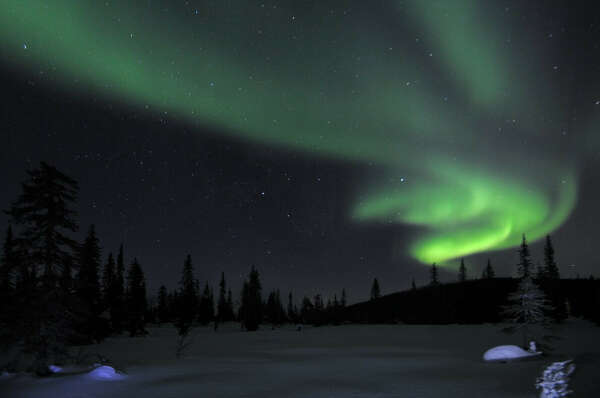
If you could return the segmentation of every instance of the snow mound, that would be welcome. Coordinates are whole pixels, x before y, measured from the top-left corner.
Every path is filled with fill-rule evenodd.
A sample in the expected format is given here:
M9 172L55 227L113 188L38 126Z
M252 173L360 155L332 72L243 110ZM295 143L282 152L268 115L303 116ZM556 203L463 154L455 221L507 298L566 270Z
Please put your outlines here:
M501 346L494 347L488 350L484 353L483 358L486 361L493 361L512 360L519 359L541 355L541 352L535 352L527 351L518 346L512 345L503 345Z
M59 366L55 365L49 365L48 367L50 372L53 373L59 373L63 371L63 368Z
M120 380L126 377L125 376L116 372L114 368L105 365L98 367L91 371L86 375L93 380L102 380L100 381L109 380Z

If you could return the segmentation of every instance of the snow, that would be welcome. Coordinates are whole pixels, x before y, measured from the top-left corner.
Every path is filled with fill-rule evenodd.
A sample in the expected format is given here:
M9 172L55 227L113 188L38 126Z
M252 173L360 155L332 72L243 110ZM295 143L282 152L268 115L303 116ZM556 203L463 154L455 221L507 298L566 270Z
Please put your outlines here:
M108 366L100 366L89 372L86 376L94 380L106 381L109 380L122 380L126 376L117 373L113 367Z
M51 373L58 373L62 372L63 368L59 366L55 365L50 365L48 367Z
M503 345L495 347L488 350L484 353L483 358L486 361L502 361L520 359L537 356L543 354L540 352L535 352L527 351L515 345Z
M126 336L110 338L99 345L83 348L90 354L98 353L111 361L110 365L120 377L116 379L94 379L88 370L75 374L67 373L67 367L60 373L43 379L23 374L0 377L0 397L23 398L130 398L187 397L234 398L283 398L398 398L451 397L522 398L536 396L535 382L546 366L553 362L572 357L577 364L577 372L569 384L575 396L600 396L600 384L596 381L600 370L600 345L597 326L579 321L562 324L554 333L562 337L551 356L534 361L516 361L504 366L480 360L485 348L505 344L510 337L500 331L504 325L349 325L313 328L305 325L300 333L293 325L274 330L269 325L256 332L241 332L238 324L223 324L216 333L212 328L194 328L194 343L180 360L175 359L176 331L171 326L149 327L149 336L132 338Z
M565 361L555 362L546 368L543 373L542 377L538 378L535 388L543 390L542 391L539 398L558 398L570 395L572 392L569 388L569 378L575 369L575 366L572 362L572 360L567 360Z

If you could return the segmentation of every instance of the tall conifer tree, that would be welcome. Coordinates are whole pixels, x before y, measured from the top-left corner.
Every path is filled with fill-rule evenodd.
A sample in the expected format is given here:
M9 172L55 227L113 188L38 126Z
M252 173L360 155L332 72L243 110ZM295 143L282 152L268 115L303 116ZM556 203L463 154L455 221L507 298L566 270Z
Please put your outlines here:
M127 326L130 336L141 335L146 334L145 325L145 316L147 304L145 278L142 268L135 257L127 274L126 306L127 312Z
M231 289L229 287L228 291L227 300L227 313L228 315L227 320L230 321L235 320L235 316L233 304L232 293Z
M14 290L13 276L17 267L16 256L11 226L9 224L4 241L2 256L0 258L0 341L10 342L12 340L10 332L11 328L11 324L15 321L15 311L18 306L18 302Z
M492 261L488 258L486 267L485 268L482 274L482 278L485 279L491 279L495 278L495 272L492 267L491 262Z
M91 339L98 339L103 336L98 334L99 330L99 317L101 310L101 297L99 278L100 259L101 253L98 239L96 235L93 223L89 229L85 240L80 250L79 263L79 271L76 278L75 284L78 297L83 304L86 312L85 317L81 326L81 332Z
M531 261L529 248L527 242L525 234L523 234L522 238L522 242L519 251L518 250L519 256L519 260L517 272L519 278L530 277L532 270L532 265Z
M436 263L433 263L430 270L430 284L431 286L435 286L439 285L438 272Z
M467 279L467 273L464 261L464 257L462 260L461 258L461 263L459 268L458 279L459 282L465 282Z
M40 373L48 373L48 362L53 354L64 353L67 339L72 335L72 303L68 295L59 285L59 279L64 264L72 258L78 247L78 243L67 235L77 231L76 212L70 208L76 200L79 187L76 181L43 161L38 168L27 172L30 179L22 184L22 193L6 213L10 216L11 223L19 228L19 235L16 241L16 249L19 259L17 274L18 317L14 319L11 328L19 338L24 340L24 349L35 353L35 370Z
M226 296L226 284L224 272L222 272L221 279L219 285L219 295L217 307L217 319L219 322L223 322L227 321L229 316L228 313L229 313Z
M184 262L180 283L179 306L177 321L178 328L189 328L198 314L198 299L196 289L196 278L195 280L191 255L188 254Z
M546 278L555 280L560 278L559 270L555 260L555 253L551 239L549 234L548 236L547 234L544 249L544 273Z
M370 299L373 300L380 298L381 293L380 292L380 287L377 278L374 278L371 289L370 295Z
M121 332L126 326L126 318L127 314L125 308L126 304L125 287L125 268L123 244L121 244L118 252L116 265L115 284L114 304L110 311L111 321L113 329L117 332Z
M262 319L262 298L261 293L262 289L260 281L260 277L258 272L254 266L252 266L248 279L244 284L244 287L242 291L242 301L240 313L240 320L247 331L256 331Z
M116 266L112 252L108 254L107 263L106 263L103 270L102 281L103 308L110 310L113 304L114 296L116 292Z
M163 285L161 285L158 292L157 316L159 323L164 323L170 321L169 310L168 295L166 287Z

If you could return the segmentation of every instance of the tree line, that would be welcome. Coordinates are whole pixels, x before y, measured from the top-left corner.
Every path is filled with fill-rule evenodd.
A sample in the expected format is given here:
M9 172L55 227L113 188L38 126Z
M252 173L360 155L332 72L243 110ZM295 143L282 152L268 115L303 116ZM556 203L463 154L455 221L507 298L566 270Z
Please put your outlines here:
M0 268L0 341L5 347L18 346L21 351L34 357L30 370L42 374L48 372L49 360L63 361L68 354L66 347L70 344L83 344L101 340L110 333L127 331L131 336L144 333L144 320L146 308L146 291L144 275L140 263L135 259L126 267L122 245L115 260L110 253L100 282L99 276L101 253L94 226L90 226L84 241L79 243L68 235L78 230L77 215L72 208L78 196L78 182L42 161L39 168L27 172L29 177L22 185L22 192L5 212L9 217L10 223L5 236Z
M159 288L155 306L149 303L143 269L137 258L126 261L122 243L115 255L110 251L104 263L99 239L94 225L90 225L84 240L80 243L70 236L80 230L74 208L80 188L77 182L51 165L41 162L38 168L27 171L28 179L21 184L21 193L4 213L10 218L0 258L0 343L4 348L18 346L20 351L34 357L30 370L40 374L47 373L50 361L63 362L68 358L68 345L98 342L113 333L127 333L131 336L145 335L148 322L173 323L180 330L188 329L195 324L219 323L236 320L248 331L256 330L260 324L266 322L277 325L289 322L308 322L319 324L337 321L336 311L346 305L345 289L338 302L337 296L325 305L319 294L312 300L305 296L299 310L289 292L286 309L279 289L271 291L263 302L259 272L253 266L241 290L238 308L234 308L233 296L222 272L216 303L213 290L207 281L202 289L195 277L191 256L185 259L178 288L169 293L164 285Z
M498 279L489 259L479 281L485 282L484 289L474 285L468 277L464 259L460 265L456 287L440 283L436 263L431 266L429 285L418 290L413 280L410 291L399 293L404 299L390 307L396 298L382 297L379 282L375 277L371 286L370 301L347 307L345 289L325 301L321 294L301 298L299 309L290 291L285 298L279 289L270 290L264 297L259 271L252 266L235 303L222 271L217 296L208 281L201 285L195 274L191 254L184 259L178 287L170 291L163 285L158 289L156 303L149 301L142 266L136 258L126 261L122 243L115 255L110 251L103 263L100 243L94 225L90 225L82 243L69 236L79 230L77 215L73 209L79 190L77 182L52 166L42 162L38 168L30 171L19 196L5 211L10 221L5 237L0 262L0 343L7 347L18 346L20 350L33 356L31 370L40 374L47 373L50 361L59 362L68 358L68 345L98 342L111 334L127 333L131 336L145 335L147 323L173 323L182 337L194 326L213 324L216 331L220 323L236 321L247 331L257 330L260 324L271 324L273 328L286 323L322 325L354 321L388 321L392 318L425 322L438 319L478 322L499 321L506 301L506 284ZM534 269L525 235L519 253L517 289L511 299L515 300L541 291L555 322L564 319L569 312L587 313L585 300L575 293L566 294L560 279L551 239L547 236L544 251L544 265ZM512 316L525 324L529 322L513 307ZM476 304L469 301L472 293L482 297ZM598 300L592 291L587 299ZM439 303L453 303L451 308Z

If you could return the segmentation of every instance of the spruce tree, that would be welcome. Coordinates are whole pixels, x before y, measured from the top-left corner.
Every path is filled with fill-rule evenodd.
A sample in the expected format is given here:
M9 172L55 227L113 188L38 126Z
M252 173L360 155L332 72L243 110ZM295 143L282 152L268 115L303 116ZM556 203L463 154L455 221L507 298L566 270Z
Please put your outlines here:
M416 290L417 290L416 284L414 278L412 278L411 286L411 290L415 291Z
M545 271L544 273L546 278L554 280L560 279L560 275L559 270L554 257L555 252L553 246L550 236L551 235L547 235L545 244L544 249L544 261Z
M547 320L545 313L551 309L547 303L546 297L542 290L538 288L530 274L520 279L517 290L509 295L509 305L505 308L504 313L508 320L516 324L514 327L508 329L508 331L521 330L522 334L522 346L527 348L529 342L536 337L532 328L538 325L543 327L547 326Z
M42 270L42 278L41 283L47 288L55 288L58 276L64 260L71 257L78 247L78 243L63 232L76 232L78 228L75 218L76 213L68 207L75 203L79 187L76 181L46 163L40 162L40 168L27 172L31 180L22 184L23 192L6 213L11 217L13 223L22 227L18 242L30 261L31 273L35 278Z
M23 350L35 353L34 370L39 373L48 373L47 365L52 356L64 355L67 341L73 334L73 303L68 294L59 287L59 278L65 263L71 259L78 246L77 242L66 234L77 232L76 213L70 207L75 203L79 187L76 181L43 161L38 168L27 172L29 179L22 184L22 193L6 212L10 217L10 222L19 228L19 235L15 242L19 260L17 271L15 296L19 298L15 312L17 316L11 323L10 328L18 338L23 341Z
M12 232L12 227L9 225L6 232L3 248L3 252L0 261L0 306L7 304L13 288L13 275L17 266L16 261L16 251L15 244Z
M345 288L343 288L342 291L341 295L341 299L340 304L342 308L346 307L347 301Z
M292 292L290 291L288 295L287 314L288 320L295 323L296 321L296 315L294 311L293 301Z
M96 236L94 225L91 225L85 240L81 247L79 259L79 271L76 278L75 283L78 298L83 305L85 310L85 319L79 330L90 339L98 339L102 337L99 333L99 316L101 312L101 297L99 278L100 259L101 253L98 239Z
M214 302L211 290L207 281L200 300L199 308L198 319L201 324L206 325L214 319Z
M466 281L467 279L467 273L466 268L464 262L464 257L461 261L459 269L458 277L458 281L461 282L461 283Z
M71 295L74 291L75 283L73 277L73 265L71 259L66 259L63 263L63 268L61 272L59 283L60 288L67 294Z
M527 243L525 233L522 237L522 242L519 251L518 250L519 256L519 260L517 272L519 278L523 278L531 276L531 267L532 267L530 255L529 248Z
M217 307L217 320L220 322L224 322L229 320L229 311L226 296L226 284L224 272L222 272L221 279L219 285L219 295Z
M435 286L439 285L438 272L437 268L436 263L433 263L431 267L430 274L430 284L431 286Z
M123 243L122 245L121 243L117 257L115 280L115 291L113 301L113 305L110 310L111 322L114 331L121 332L126 326L126 320L127 314L125 308L126 303L125 288L125 269Z
M230 288L228 289L227 300L227 321L231 321L235 320L234 308L233 307L232 293Z
M184 262L180 284L179 302L178 304L179 308L176 326L179 328L189 328L198 314L198 299L196 289L196 278L195 280L191 255L188 254Z
M495 278L495 272L492 267L490 259L488 258L486 267L485 268L482 274L482 279L491 279Z
M103 305L103 309L107 309L110 311L113 305L114 295L116 292L116 266L112 252L108 256L107 262L104 267L102 277L102 287Z
M307 323L310 321L312 312L313 312L314 306L309 297L304 296L302 302L300 311L300 315L302 323Z
M371 289L370 295L370 299L373 300L380 298L380 289L379 284L377 278L374 278Z
M561 294L560 285L560 275L558 267L555 260L555 253L551 239L547 234L544 249L544 256L543 277L542 286L550 301L552 308L552 316L555 322L560 322L567 317L567 310L565 302L565 297Z
M537 325L543 326L547 326L546 312L551 310L544 293L536 284L531 274L531 261L528 246L524 234L519 252L519 261L518 266L519 282L517 290L509 295L509 306L505 308L504 313L516 326L508 329L509 331L521 329L523 347L527 347L530 340L535 337L532 328Z
M169 306L167 288L163 285L161 285L158 292L157 316L159 323L165 323L170 321Z
M143 271L139 263L135 257L127 273L126 306L127 314L126 325L130 336L143 335L147 333L145 329L145 320L144 316L146 312L147 305L145 280Z
M15 321L15 310L18 306L18 302L14 290L13 276L17 268L16 255L11 227L9 224L4 242L2 255L0 259L0 343L5 343L10 344L13 339L10 332L12 323Z
M265 306L265 314L266 320L274 325L276 324L277 308L275 293L275 291L271 291L268 296Z
M261 291L262 289L259 274L255 267L252 266L248 279L244 284L244 287L242 291L242 301L240 313L240 320L247 331L256 331L262 319L262 302Z
M319 312L323 311L324 309L324 305L323 300L321 294L316 294L314 297L314 302L313 300L314 305L314 309Z
M322 325L324 323L325 313L325 305L322 298L321 294L316 294L313 300L312 323L313 325L318 326Z
M209 307L208 305L209 311L209 320L212 321L215 319L215 308L214 291L212 287L212 285L209 290Z

